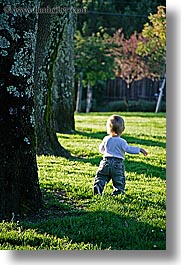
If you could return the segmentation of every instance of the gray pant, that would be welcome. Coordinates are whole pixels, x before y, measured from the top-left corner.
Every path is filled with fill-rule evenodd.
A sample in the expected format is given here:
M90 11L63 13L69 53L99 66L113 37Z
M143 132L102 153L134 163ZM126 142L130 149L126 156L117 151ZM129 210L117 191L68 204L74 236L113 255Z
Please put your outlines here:
M112 179L113 188L113 192L112 195L123 194L124 194L125 182L125 176L124 171L125 173L125 167L122 159L118 158L110 157L106 158L104 158L101 161L95 177L94 184L94 194L102 194L103 191L106 184Z

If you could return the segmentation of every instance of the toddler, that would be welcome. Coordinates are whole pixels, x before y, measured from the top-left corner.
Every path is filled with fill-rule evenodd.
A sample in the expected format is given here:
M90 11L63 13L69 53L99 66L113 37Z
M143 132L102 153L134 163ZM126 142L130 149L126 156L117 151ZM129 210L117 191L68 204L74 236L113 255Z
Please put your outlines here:
M99 147L99 151L103 154L103 158L101 161L95 177L93 187L94 191L94 195L98 194L102 195L105 185L112 179L113 189L112 195L124 194L125 184L125 169L123 161L125 157L125 152L131 154L139 154L140 152L145 156L147 156L147 152L142 148L128 145L127 141L120 137L125 128L124 121L122 117L117 115L113 115L108 118L107 123L107 133L108 135L104 137L102 142Z

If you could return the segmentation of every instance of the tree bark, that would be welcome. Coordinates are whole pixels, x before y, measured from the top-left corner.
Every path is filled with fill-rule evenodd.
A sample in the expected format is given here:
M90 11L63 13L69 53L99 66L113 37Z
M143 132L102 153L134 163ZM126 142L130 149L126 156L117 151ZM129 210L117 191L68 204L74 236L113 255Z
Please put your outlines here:
M58 47L54 70L53 95L53 109L55 128L55 132L65 133L70 132L75 130L74 114L75 106L74 78L74 48L73 44L75 23L75 14L71 11L71 7L73 7L73 0L65 1L63 2L69 6L70 11L66 13L64 18L60 21L62 29L60 44Z
M58 84L57 78L58 74L56 69L57 65L57 60L60 56L59 54L65 28L68 22L68 12L57 14L39 14L37 41L36 51L35 70L35 91L36 95L35 99L36 105L36 120L37 142L37 154L45 154L60 156L69 157L69 153L61 146L58 140L55 130L53 107L53 94L54 92L55 95L56 91L53 92L54 86ZM42 5L53 7L58 6L63 7L67 6L67 2L62 0L61 2L57 0L52 1L48 0L49 1L42 1ZM67 116L67 113L62 111L60 114L64 121L70 117ZM56 78L54 77L56 72ZM69 92L67 89L67 95Z
M41 207L42 201L41 192L39 187L37 166L36 159L36 145L35 130L34 107L34 81L33 77L34 73L35 49L37 17L35 14L14 14L3 12L1 16L3 28L1 38L1 43L2 67L1 72L2 74L0 92L0 163L1 167L0 174L0 218L11 218L12 215L23 214L31 211L35 211ZM28 4L33 7L38 5L39 1L28 0ZM21 3L17 1L12 7L19 7ZM9 2L5 0L3 4L7 6Z

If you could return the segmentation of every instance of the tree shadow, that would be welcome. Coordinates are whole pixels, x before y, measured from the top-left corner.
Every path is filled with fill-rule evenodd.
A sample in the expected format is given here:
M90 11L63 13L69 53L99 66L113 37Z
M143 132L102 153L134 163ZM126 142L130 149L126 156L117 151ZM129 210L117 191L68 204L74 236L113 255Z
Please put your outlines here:
M137 174L137 175L142 174L146 174L147 176L161 178L159 179L165 180L166 178L166 169L160 166L157 166L153 165L143 162L144 161L138 162L133 160L129 158L125 158L124 165L125 163L125 168L126 172L133 172ZM89 163L93 165L98 167L102 157L101 155L100 155L89 158L72 156L72 158L68 160L72 161L76 161L84 163Z
M106 137L106 132L104 131L95 132L91 132L87 133L89 132L79 131L75 131L75 134L83 136L89 138L98 139L102 140L105 135Z
M130 136L126 134L123 134L123 139L124 139L130 144L132 143L141 145L152 146L156 146L166 148L166 143L161 141L162 139L162 137L157 136L157 138L160 138L160 141L148 140L142 138L138 138ZM96 132L92 132L88 133L87 132L75 131L75 135L76 134L89 138L98 139L102 140L105 135L106 137L106 135L105 131Z
M147 176L161 178L159 179L165 180L166 178L166 169L160 166L151 165L143 162L139 162L128 159L125 159L125 162L126 172L134 172L139 175L140 174L145 174L145 172Z
M73 154L69 160L71 161L75 161L85 163L89 163L94 166L99 166L100 160L101 162L102 156L100 155L95 156L94 154L94 157L87 157L75 156Z
M109 210L105 210L87 211L83 208L77 208L73 201L69 200L63 191L59 191L53 194L43 194L50 202L50 196L52 203L49 202L49 208L44 210L38 216L20 221L24 229L36 229L37 233L51 235L57 238L62 238L66 237L73 244L79 245L84 244L89 244L93 247L97 247L97 249L126 250L146 250L159 249L166 250L166 233L165 229L145 223L139 221L135 218L128 217L120 209L120 213L115 213ZM119 201L124 209L124 197L110 197L109 202L113 204ZM95 203L99 203L101 200L100 196L95 196ZM30 246L35 244L33 237L31 242L29 238L28 244ZM66 213L62 208L62 200L65 209L67 207L68 211ZM44 242L38 242L39 245ZM55 204L57 208L55 212ZM145 209L148 207L145 204Z
M137 138L129 136L125 134L123 137L129 144L133 143L136 144L150 146L156 146L166 148L166 143L161 141L162 137L157 136L157 138L160 138L160 141L146 140L142 138Z
M142 162L137 162L133 160L129 157L129 160L126 155L125 161L126 171L129 172L134 172L138 174L142 174L146 172L147 175L151 177L155 177L160 178L164 180L166 179L166 169L160 166L151 165L147 163L140 161ZM166 143L159 141L161 142L151 140L147 140L129 136L125 134L123 137L129 144L135 143L133 144L137 145L157 146L159 147L166 148ZM72 155L69 159L71 161L77 161L85 163L89 163L93 165L98 167L101 159L102 159L102 154L97 154L99 155L95 155L92 157L88 157L76 156ZM102 140L105 135L105 131L95 132L86 132L76 131L72 134L75 134L83 136L89 138L98 139ZM67 137L66 135L65 138Z

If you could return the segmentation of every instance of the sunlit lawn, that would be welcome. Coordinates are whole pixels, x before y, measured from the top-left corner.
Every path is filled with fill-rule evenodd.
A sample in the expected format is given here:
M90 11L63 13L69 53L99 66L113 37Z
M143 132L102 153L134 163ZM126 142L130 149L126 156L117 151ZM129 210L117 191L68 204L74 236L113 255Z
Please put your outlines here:
M102 197L92 195L92 186L95 174L102 155L98 151L98 147L106 131L105 125L108 117L111 113L91 113L89 114L75 114L76 130L74 134L58 134L59 140L62 146L66 148L72 155L72 159L66 159L61 157L43 156L37 157L39 172L39 179L44 201L44 208L35 216L23 219L18 222L4 223L0 223L0 249L51 249L74 250L88 249L92 250L101 249L131 250L140 249L145 250L158 249L162 250L166 249L166 121L165 114L139 113L117 113L124 117L126 128L123 136L131 145L138 145L146 149L149 154L146 158L141 155L127 155L125 160L126 172L126 184L125 195L120 195L116 197L111 196L112 188L111 183L108 184Z

